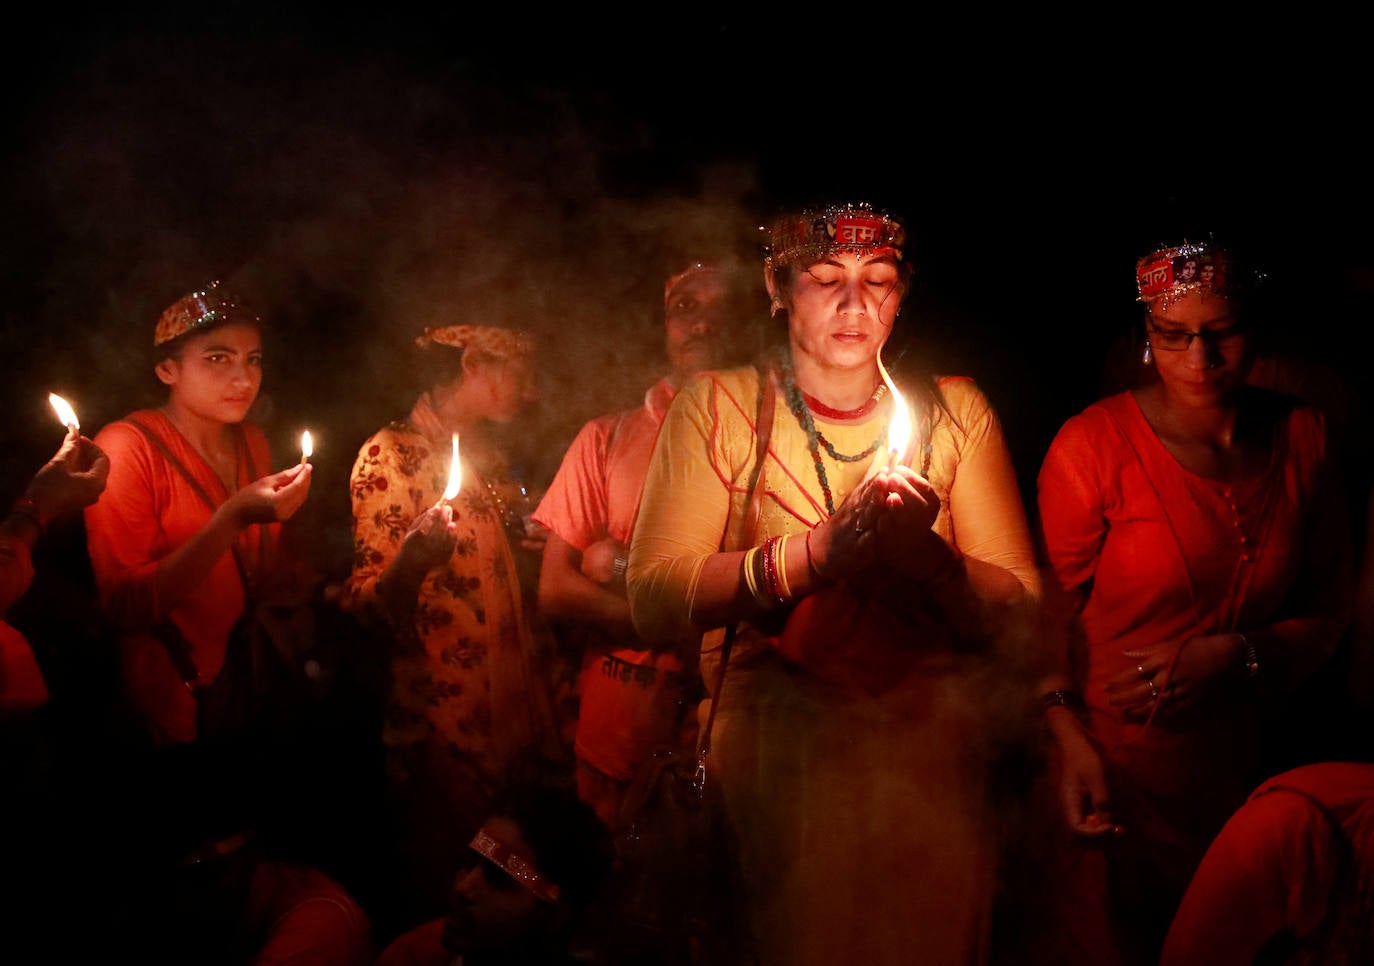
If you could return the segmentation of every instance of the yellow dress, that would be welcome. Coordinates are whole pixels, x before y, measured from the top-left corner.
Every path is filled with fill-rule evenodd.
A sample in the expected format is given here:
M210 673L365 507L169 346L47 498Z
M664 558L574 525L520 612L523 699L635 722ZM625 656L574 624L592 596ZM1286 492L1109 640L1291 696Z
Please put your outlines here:
M712 737L712 762L737 841L753 950L762 964L857 963L969 963L986 958L999 838L988 772L1001 753L1023 737L1030 688L1018 650L1029 651L1029 606L1039 595L1038 577L1017 485L997 419L972 380L946 379L939 384L948 409L924 429L929 441L929 477L942 502L933 530L963 554L1003 567L1019 580L1023 594L981 641L955 632L938 607L907 609L882 624L835 624L812 613L804 633L842 651L876 643L859 639L877 625L887 629L882 644L902 653L901 669L877 688L854 687L822 678L781 655L778 635L742 625L730 662ZM743 521L754 454L759 375L751 368L703 375L681 391L663 424L647 480L628 565L629 596L636 625L648 637L668 637L689 627L693 592L705 557L782 534L803 534L827 514L807 436L779 393L761 486L764 499L756 534L747 536ZM841 453L861 453L887 428L892 406L886 403L860 424L816 424ZM868 461L842 462L823 456L835 506L864 478ZM722 628L703 636L702 672L709 691L716 681ZM918 602L927 591L909 586L900 590ZM866 588L849 587L850 598L868 601Z

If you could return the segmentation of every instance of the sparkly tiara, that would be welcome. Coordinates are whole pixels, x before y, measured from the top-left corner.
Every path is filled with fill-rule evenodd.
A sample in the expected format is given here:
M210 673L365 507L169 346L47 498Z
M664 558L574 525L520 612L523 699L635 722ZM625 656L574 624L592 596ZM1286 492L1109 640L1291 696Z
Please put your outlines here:
M488 826L482 826L470 842L470 848L495 863L523 887L542 901L554 903L558 901L560 894L559 886L542 874L530 858L520 853L494 835Z
M217 280L209 283L205 289L187 294L163 311L156 325L153 346L160 346L192 331L235 322L248 322L259 325L261 320L233 297L221 291Z
M898 260L902 259L906 228L897 216L889 212L874 209L869 203L860 202L806 209L780 217L764 230L769 234L765 248L766 263L774 267L803 262L810 263L832 252L892 253Z
M1233 294L1247 281L1260 281L1262 275L1241 272L1232 254L1212 241L1194 242L1185 240L1177 245L1159 249L1139 259L1136 266L1136 281L1139 301L1151 303L1161 299L1166 303L1190 292L1199 291L1224 295Z

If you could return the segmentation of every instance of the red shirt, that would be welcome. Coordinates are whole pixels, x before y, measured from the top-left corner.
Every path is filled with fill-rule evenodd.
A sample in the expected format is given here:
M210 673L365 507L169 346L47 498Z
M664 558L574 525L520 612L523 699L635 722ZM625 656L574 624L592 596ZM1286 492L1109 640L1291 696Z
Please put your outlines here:
M598 636L584 654L580 682L580 706L575 747L577 755L598 770L619 780L630 780L637 766L659 748L676 747L682 704L692 676L678 652L627 647L623 638L608 633ZM665 378L648 390L642 407L600 417L587 423L574 440L534 515L535 519L580 551L607 537L629 545L645 478L661 421L676 391Z
M223 664L228 634L245 607L242 581L232 553L221 557L205 580L172 609L157 599L156 573L159 563L207 524L213 513L183 476L137 428L122 420L104 427L93 441L109 456L111 467L106 488L99 500L85 511L88 547L102 608L121 630L121 669L126 691L157 744L194 741L196 702L184 685L163 644L149 631L165 619L174 623L191 646L191 656L204 682L212 680ZM130 414L152 430L217 505L230 495L212 468L161 412L148 410ZM265 436L256 425L244 424L243 446L239 452L237 486L242 487L271 470L271 456ZM239 539L245 561L261 568L268 543L274 543L281 525L248 528Z

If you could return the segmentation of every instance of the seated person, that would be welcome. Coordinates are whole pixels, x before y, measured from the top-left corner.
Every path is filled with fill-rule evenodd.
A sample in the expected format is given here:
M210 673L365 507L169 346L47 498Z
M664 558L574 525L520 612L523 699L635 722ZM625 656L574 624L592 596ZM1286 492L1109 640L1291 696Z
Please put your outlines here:
M568 789L516 784L497 799L490 814L471 840L472 859L454 880L449 913L398 936L383 952L376 966L448 966L453 963L474 966L499 963L554 964L577 962L572 951L586 934L586 912L598 897L613 862L609 834L591 808Z
M1192 964L1311 963L1361 963L1374 961L1374 795L1374 764L1359 762L1325 762L1292 769L1263 783L1228 821L1205 854L1186 891L1168 933L1161 960L1162 966Z

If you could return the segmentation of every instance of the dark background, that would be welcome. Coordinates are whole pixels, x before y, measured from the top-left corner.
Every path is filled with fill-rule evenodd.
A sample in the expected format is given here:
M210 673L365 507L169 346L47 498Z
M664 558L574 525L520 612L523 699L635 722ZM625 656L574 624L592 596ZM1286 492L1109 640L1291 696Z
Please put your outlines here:
M1040 458L1059 423L1132 373L1133 260L1159 243L1214 232L1248 246L1271 277L1265 306L1279 323L1280 345L1319 367L1312 384L1363 411L1363 369L1374 302L1366 79L1339 23L1196 22L1171 26L1046 19L869 8L770 9L754 19L701 7L628 11L597 23L590 12L450 9L423 13L324 13L239 7L231 11L45 12L10 36L3 77L6 95L3 288L6 484L13 492L62 438L45 398L54 389L74 402L87 432L159 397L147 349L156 315L178 296L218 277L253 300L271 330L261 418L286 464L304 427L316 433L318 474L310 505L327 561L347 566L347 474L359 442L413 399L401 350L421 325L463 321L524 326L544 337L542 400L509 434L517 464L535 488L547 480L571 435L587 417L635 402L659 365L661 280L676 260L722 240L754 259L758 224L787 203L833 197L870 200L907 216L916 285L897 341L905 360L976 377L1002 416L1028 501Z

